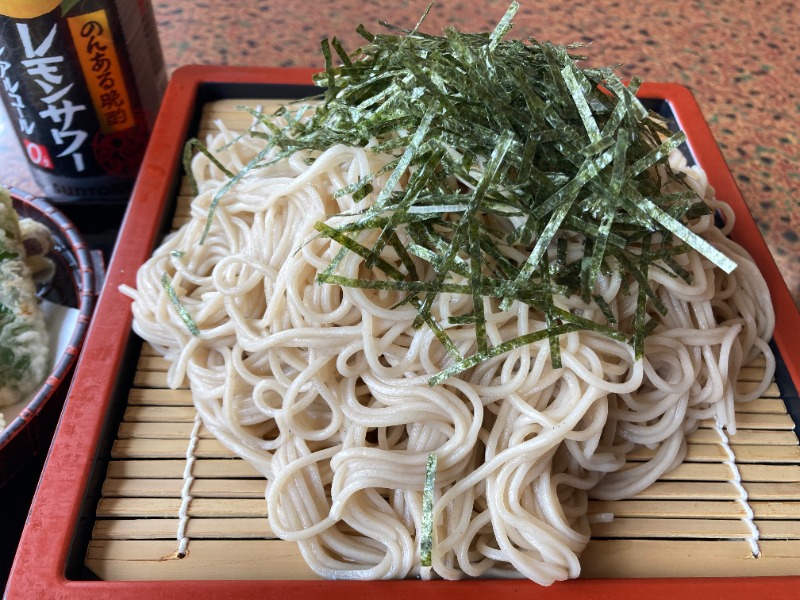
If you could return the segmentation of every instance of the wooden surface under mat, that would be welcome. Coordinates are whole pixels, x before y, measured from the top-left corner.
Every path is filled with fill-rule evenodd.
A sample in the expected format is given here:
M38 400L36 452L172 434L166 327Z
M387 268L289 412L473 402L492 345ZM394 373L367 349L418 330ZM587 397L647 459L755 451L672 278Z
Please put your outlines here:
M112 453L86 558L86 566L103 580L260 579L316 579L301 557L296 544L276 539L271 532L264 497L265 481L251 466L231 453L201 426L197 447L188 524L188 555L176 559L178 521L186 453L195 417L189 389L166 389L166 363L145 343ZM590 502L589 513L614 513L612 522L592 524L593 538L581 558L583 577L664 577L800 575L800 448L777 385L773 384L761 399L737 406L738 433L729 439L760 535L761 558L752 558L745 515L719 431L708 422L689 437L688 455L684 463L632 499L612 502ZM198 137L202 138L213 120L221 118L232 130L247 127L251 118L234 107L254 101L226 100L205 107ZM173 225L178 228L188 214L188 186L183 183ZM742 370L740 386L760 380L763 363ZM644 459L648 453L642 450L632 458Z

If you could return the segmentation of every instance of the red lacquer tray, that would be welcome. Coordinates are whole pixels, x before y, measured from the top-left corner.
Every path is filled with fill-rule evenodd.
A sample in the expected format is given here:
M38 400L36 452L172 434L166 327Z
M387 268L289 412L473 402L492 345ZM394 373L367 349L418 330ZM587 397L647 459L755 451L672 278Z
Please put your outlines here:
M797 597L800 577L625 579L591 579L568 581L544 589L530 582L510 580L355 582L285 581L97 581L80 574L85 545L102 472L96 466L108 449L105 441L119 418L115 399L118 386L131 371L131 348L139 344L132 333L129 300L118 292L120 284L134 285L136 269L149 257L171 214L180 175L182 148L198 118L198 107L208 100L247 97L253 87L279 98L291 97L311 81L312 70L197 66L178 69L169 85L117 244L61 422L29 516L7 588L8 598L116 598L217 598L312 597L347 600L367 594L383 597L414 597L418 599L458 596L465 599L521 597L572 599L667 598L700 599L765 596L771 598ZM800 382L800 348L791 338L800 332L800 315L770 254L742 198L694 98L686 88L673 84L644 84L639 96L665 102L687 136L691 153L706 171L718 197L732 205L738 219L733 237L754 256L769 284L777 315L775 343L796 388Z

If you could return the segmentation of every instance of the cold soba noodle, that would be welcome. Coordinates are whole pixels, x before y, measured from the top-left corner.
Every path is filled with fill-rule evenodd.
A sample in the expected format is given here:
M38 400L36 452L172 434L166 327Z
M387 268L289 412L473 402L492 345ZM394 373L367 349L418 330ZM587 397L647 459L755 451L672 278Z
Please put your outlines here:
M134 300L135 331L171 360L168 382L175 387L188 377L195 405L209 431L267 478L266 496L271 529L283 539L296 541L312 570L328 578L400 578L419 575L423 488L428 455L436 454L432 571L440 577L523 576L545 584L579 575L579 556L589 539L588 498L615 499L634 495L684 459L687 433L709 417L734 431L734 404L760 396L771 378L773 359L768 345L774 322L765 282L747 253L724 236L734 223L727 206L712 199L703 174L674 151L669 162L711 206L724 212L727 227L720 232L710 215L696 220L691 227L739 264L728 276L695 251L677 256L692 284L650 268L652 286L669 310L646 340L644 358L635 361L631 346L585 330L560 336L562 367L554 370L547 339L490 359L432 388L427 381L451 360L428 327L412 328L417 310L408 304L395 307L403 293L316 284L315 277L337 254L339 246L313 229L318 220L339 226L356 207L350 196L333 193L377 170L383 158L364 149L336 145L309 164L304 153L248 174L220 200L207 239L201 243L212 197L228 178L201 153L191 165L201 191L191 206L191 220L168 238L138 273L136 290L125 289ZM506 312L487 299L487 334L493 344L545 327L542 316L518 301ZM230 171L238 172L260 149L256 142L223 129L207 145ZM632 295L621 296L619 275L601 277L596 286L621 323L634 317ZM767 361L765 382L745 394L736 387L738 370L763 354ZM442 323L471 297L440 293L431 312ZM165 274L200 331L191 334L161 282ZM356 278L362 259L350 252L338 268L341 274ZM626 464L626 454L642 446L653 449L652 458L642 463ZM466 354L475 338L460 332L453 339ZM589 310L579 299L561 298L564 308Z
M728 206L715 201L703 175L674 150L682 139L654 119L634 97L636 79L625 87L611 69L577 69L571 47L503 40L518 5L513 3L492 33L381 35L358 29L368 43L350 56L335 42L326 43L325 101L312 111L261 117L245 136L224 128L205 142L214 155L196 153L190 168L199 188L188 222L166 240L140 270L133 290L134 329L171 361L167 382L174 387L187 379L202 422L220 441L264 474L270 529L282 539L296 541L311 569L327 578L527 577L544 585L580 575L579 556L589 540L588 499L628 498L683 461L687 436L704 418L735 431L734 405L761 396L772 377L774 362L768 344L775 322L765 282L745 250L726 238L734 219ZM751 391L736 388L739 370L761 356L766 358L765 379ZM645 447L648 461L627 461L630 452ZM725 229L715 226L713 209L724 214ZM750 519L753 552L757 554L757 530ZM333 67L331 44L342 64Z

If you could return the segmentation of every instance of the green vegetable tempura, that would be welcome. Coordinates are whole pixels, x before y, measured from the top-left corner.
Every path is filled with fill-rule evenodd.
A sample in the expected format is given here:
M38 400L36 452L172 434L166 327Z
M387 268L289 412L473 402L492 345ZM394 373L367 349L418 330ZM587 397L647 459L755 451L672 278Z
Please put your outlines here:
M21 238L18 216L13 207L11 199L5 189L0 188L0 406L12 404L22 400L39 386L45 377L49 366L48 338L43 315L39 307L34 282L29 268L25 262L25 251Z

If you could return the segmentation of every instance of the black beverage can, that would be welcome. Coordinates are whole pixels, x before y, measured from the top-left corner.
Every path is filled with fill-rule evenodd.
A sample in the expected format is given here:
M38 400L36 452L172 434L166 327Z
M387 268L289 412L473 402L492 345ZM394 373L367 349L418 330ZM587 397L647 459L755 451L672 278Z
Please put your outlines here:
M166 84L166 73L152 7L150 0L1 0L0 8L0 94L35 179L49 199L57 202L86 201L116 202L128 200Z

